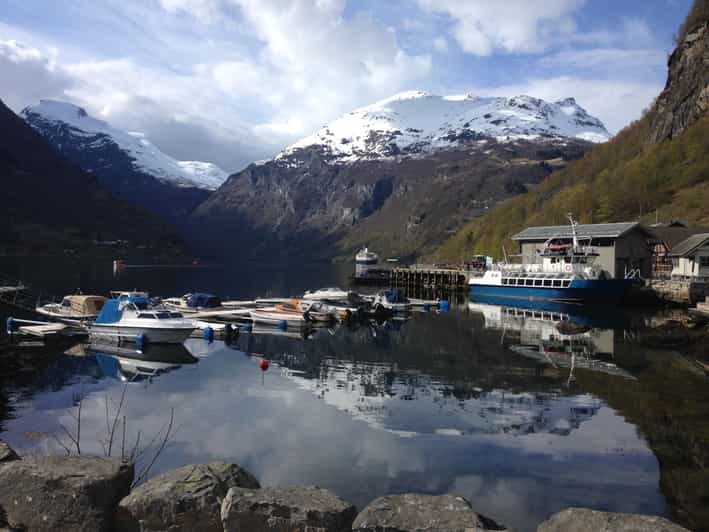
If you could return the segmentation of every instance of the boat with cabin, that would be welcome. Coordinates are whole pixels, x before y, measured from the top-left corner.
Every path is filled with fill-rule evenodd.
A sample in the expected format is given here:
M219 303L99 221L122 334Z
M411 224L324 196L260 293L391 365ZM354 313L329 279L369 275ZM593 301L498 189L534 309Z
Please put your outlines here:
M614 278L594 262L599 255L591 246L580 246L576 231L576 223L570 214L572 242L558 242L556 238L552 238L547 241L534 262L523 262L519 264L505 263L497 264L486 270L482 276L470 277L469 286L472 297L489 296L528 300L543 300L578 303L583 302L609 303L620 302L634 282L634 279Z
M384 310L396 313L400 313L409 312L411 309L411 302L398 290L384 290L379 292L375 295L372 303L372 307L375 312Z
M345 301L350 297L350 292L337 287L329 287L311 291L306 291L302 298L305 300L312 300L327 301L340 302Z
M37 313L54 319L65 320L79 321L96 319L107 300L104 296L82 295L66 295L60 303L50 303L42 305L38 305L35 309Z
M118 342L164 343L171 344L182 344L192 333L195 328L194 323L190 320L185 319L182 313L171 310L165 307L157 306L148 297L127 295L119 298L107 300L96 320L89 326L89 334L92 339L100 339Z
M162 303L171 310L175 310L187 314L200 312L221 310L226 308L219 297L213 294L201 293L189 293L179 297L169 298L162 300Z

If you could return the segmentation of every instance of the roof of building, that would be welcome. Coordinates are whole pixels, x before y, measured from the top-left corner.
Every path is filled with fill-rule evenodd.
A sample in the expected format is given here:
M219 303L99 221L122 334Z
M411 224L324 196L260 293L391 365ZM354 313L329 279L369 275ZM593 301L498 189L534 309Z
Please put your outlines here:
M705 227L694 227L671 225L666 225L653 225L645 227L650 235L649 241L652 243L663 243L669 249L671 249L692 235L709 232L709 228Z
M687 256L706 243L709 242L709 233L701 233L693 235L679 243L670 250L669 255L674 257Z
M635 228L640 226L638 222L625 222L621 223L585 224L580 224L576 226L576 231L578 238L582 239L591 238L617 238ZM546 226L530 227L511 237L514 240L547 240L551 238L571 238L572 236L570 224L561 226Z

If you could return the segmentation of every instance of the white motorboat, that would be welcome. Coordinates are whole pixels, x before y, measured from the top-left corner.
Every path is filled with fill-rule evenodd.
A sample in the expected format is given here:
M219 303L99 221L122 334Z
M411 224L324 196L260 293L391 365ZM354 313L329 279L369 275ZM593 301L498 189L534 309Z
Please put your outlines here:
M411 304L407 298L398 290L385 290L377 293L374 298L372 306L375 311L379 311L386 310L392 312L407 312L411 310Z
M302 298L306 300L333 301L334 302L345 301L350 297L350 292L337 287L330 287L312 291L306 291Z
M106 339L121 342L135 342L181 344L189 337L195 328L194 323L190 320L186 320L181 313L152 305L150 300L145 297L125 297L118 299L111 299L106 302L96 320L89 328L89 333L92 338Z
M37 306L35 310L38 313L55 319L76 321L91 320L96 319L107 300L105 297L89 295L71 295L63 298L60 303L51 303Z

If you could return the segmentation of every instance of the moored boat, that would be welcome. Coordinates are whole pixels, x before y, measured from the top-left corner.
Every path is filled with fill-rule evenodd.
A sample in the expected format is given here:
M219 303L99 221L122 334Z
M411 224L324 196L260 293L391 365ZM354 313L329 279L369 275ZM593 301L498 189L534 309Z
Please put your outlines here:
M550 239L539 253L535 263L510 264L506 263L495 265L479 277L470 277L469 288L473 297L488 296L530 300L544 300L566 302L583 302L612 303L620 301L634 282L634 279L615 279L593 262L599 256L591 246L580 246L576 232L576 223L570 215L572 243L558 243Z
M308 300L331 301L335 302L346 301L350 295L350 292L337 287L328 287L313 291L306 291L303 297L304 300Z
M39 314L56 319L77 321L92 320L98 316L107 299L101 296L87 295L70 295L63 298L60 303L51 303L43 305L38 305L35 310Z
M411 304L407 298L398 290L384 290L377 293L372 303L372 308L376 311L386 310L392 312L407 312L411 310Z
M163 299L162 303L171 310L176 310L183 313L195 313L200 312L221 310L226 308L219 297L212 294L200 293L189 293L179 297Z
M92 338L105 339L119 342L136 342L182 344L191 334L195 327L193 321L184 319L182 314L163 307L155 307L147 297L124 297L119 299L111 299L106 302L96 320L89 328L89 333Z

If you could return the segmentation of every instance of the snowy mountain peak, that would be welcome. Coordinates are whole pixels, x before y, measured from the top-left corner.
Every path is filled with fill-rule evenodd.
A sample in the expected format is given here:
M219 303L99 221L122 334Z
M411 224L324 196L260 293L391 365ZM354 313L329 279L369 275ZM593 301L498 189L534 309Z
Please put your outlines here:
M213 190L219 187L228 177L227 173L212 163L197 161L178 161L162 152L146 138L142 132L128 132L115 128L105 121L90 116L83 108L67 102L54 100L42 99L39 104L27 107L21 112L21 116L36 130L45 136L50 136L56 128L67 127L72 138L84 145L87 150L99 148L108 143L113 143L130 158L134 170L154 177L161 181L180 186L196 187Z
M438 150L454 148L467 142L492 138L500 142L509 142L522 139L578 139L593 142L606 142L611 136L601 121L590 115L571 98L550 102L527 95L509 97L484 97L470 93L462 95L439 96L423 91L406 91L343 115L311 135L286 148L277 158L283 157L308 147L319 147L329 153L335 161L344 162L395 156L423 154Z

